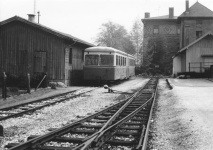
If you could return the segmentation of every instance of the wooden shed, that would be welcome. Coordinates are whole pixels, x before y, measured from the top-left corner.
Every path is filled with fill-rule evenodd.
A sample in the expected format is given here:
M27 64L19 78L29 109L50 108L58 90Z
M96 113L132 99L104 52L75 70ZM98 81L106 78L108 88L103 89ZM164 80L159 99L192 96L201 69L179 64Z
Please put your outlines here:
M178 51L178 52L173 58L173 74L175 77L178 73L185 72L189 72L204 73L208 71L209 71L211 65L213 65L213 36L212 32L209 32L204 35L187 46Z
M63 82L68 85L73 85L78 83L82 79L83 75L83 55L84 49L95 45L87 42L67 34L62 33L49 28L37 23L22 18L17 16L11 18L4 21L0 22L0 71L5 72L16 75L22 75L28 73L32 74L30 75L41 73L47 73L47 79L50 81L58 81Z

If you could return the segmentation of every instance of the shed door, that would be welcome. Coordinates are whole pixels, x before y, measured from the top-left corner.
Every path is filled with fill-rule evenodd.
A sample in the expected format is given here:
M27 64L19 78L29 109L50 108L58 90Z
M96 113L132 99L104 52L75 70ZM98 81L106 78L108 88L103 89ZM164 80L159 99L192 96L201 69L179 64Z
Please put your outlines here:
M211 65L213 65L213 57L204 57L203 67L206 68L210 68Z
M66 48L65 51L65 84L69 86L70 84L71 86L71 81L72 67L72 48Z
M34 55L34 72L46 72L46 52L35 52Z

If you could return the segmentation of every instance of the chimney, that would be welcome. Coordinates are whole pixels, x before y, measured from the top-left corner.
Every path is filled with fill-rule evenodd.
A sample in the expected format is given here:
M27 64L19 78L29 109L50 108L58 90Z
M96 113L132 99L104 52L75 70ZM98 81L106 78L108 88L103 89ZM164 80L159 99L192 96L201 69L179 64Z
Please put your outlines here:
M145 18L150 18L150 13L149 12L145 12Z
M186 0L186 12L190 13L189 12L189 0Z
M28 20L32 22L35 22L35 15L33 14L28 14Z
M169 18L174 18L174 9L175 8L171 7L169 9Z

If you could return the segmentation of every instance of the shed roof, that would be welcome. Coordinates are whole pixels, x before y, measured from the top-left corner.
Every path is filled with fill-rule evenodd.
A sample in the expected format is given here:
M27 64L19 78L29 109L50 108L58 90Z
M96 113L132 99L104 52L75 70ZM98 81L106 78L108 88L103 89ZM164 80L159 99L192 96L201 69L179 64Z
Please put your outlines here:
M198 2L197 2L189 8L189 12L187 13L186 11L181 14L178 18L191 17L213 17L213 11L212 11L200 3Z
M1 22L0 21L0 26L5 25L11 22L15 21L19 21L27 24L34 27L44 31L52 34L65 39L72 40L76 42L90 46L95 46L95 45L80 39L68 34L60 32L45 26L37 23L33 22L30 21L25 19L18 16L14 16L14 17L8 19Z
M174 58L184 51L188 50L187 49L201 40L205 38L205 37L210 35L213 36L213 33L210 31L208 32L193 42L181 49L175 54L176 55L171 58Z

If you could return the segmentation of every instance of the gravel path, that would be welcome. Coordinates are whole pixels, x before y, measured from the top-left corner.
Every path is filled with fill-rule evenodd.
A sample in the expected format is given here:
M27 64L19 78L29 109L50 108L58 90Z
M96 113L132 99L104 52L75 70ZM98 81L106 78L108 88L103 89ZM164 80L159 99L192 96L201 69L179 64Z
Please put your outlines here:
M25 142L27 138L31 135L41 135L47 132L47 128L59 127L79 119L84 116L95 113L95 111L100 110L108 106L118 102L119 93L107 93L107 90L103 88L99 88L92 92L81 97L79 97L73 100L68 101L36 111L33 115L26 115L22 117L10 119L5 121L1 122L5 129L5 135L4 139L0 142L2 143L1 148L8 143L15 142ZM133 92L133 90L138 88L144 85L148 80L143 78L137 77L138 78L133 78L129 80L118 85L112 87L112 90ZM123 99L126 96L122 96Z
M205 80L195 80L190 79L184 80L170 79L170 83L173 85L173 90L169 90L166 84L165 79L161 79L159 85L159 93L156 105L155 106L155 112L153 118L153 122L151 126L151 139L149 143L149 148L153 150L163 150L167 149L172 150L213 150L213 134L212 136L213 130L213 119L212 121L213 113L213 99L212 101L213 93L213 83L209 81Z

